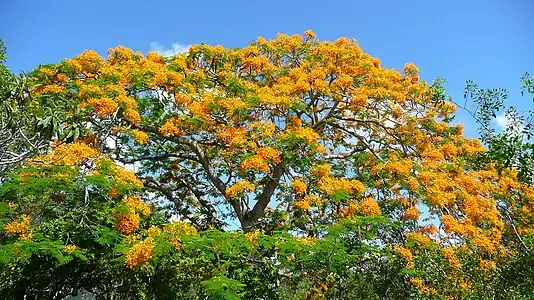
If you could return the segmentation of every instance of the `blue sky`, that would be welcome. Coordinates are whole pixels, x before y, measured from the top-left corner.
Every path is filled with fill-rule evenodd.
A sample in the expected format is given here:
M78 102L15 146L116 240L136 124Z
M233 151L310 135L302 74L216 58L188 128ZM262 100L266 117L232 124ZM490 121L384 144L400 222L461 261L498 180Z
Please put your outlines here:
M279 32L290 34L299 33L311 28L321 40L332 40L342 36L355 37L366 52L381 59L384 67L401 69L406 62L413 61L420 67L422 78L430 81L437 76L446 78L448 93L457 100L462 100L465 80L472 79L482 87L503 87L510 91L509 103L524 108L532 107L531 98L519 99L520 75L525 72L534 73L534 4L533 0L485 1L480 0L464 1L443 0L411 1L205 1L99 1L79 1L67 0L49 1L3 0L0 9L0 38L4 39L8 48L8 66L15 72L31 70L40 63L53 63L75 55L86 49L95 49L104 55L108 48L124 45L146 53L151 47L151 43L157 43L165 49L176 43L187 45L197 43L220 44L227 47L243 47L258 36L273 38ZM476 126L467 126L466 134L476 134ZM461 114L458 121L469 124L467 117Z

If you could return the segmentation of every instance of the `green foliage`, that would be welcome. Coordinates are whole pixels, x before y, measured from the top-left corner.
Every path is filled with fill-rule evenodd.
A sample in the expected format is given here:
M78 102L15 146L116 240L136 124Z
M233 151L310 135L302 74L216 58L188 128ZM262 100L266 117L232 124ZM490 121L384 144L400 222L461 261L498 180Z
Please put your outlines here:
M203 281L202 284L205 288L207 295L213 299L222 300L234 300L241 299L238 295L239 291L243 290L245 285L236 280L227 278L223 276L217 276L207 280Z
M514 106L506 106L505 101L508 97L508 91L504 89L483 89L478 87L477 84L471 81L467 81L464 96L467 100L472 99L476 107L473 115L480 126L479 131L482 141L488 146L488 151L483 159L486 163L490 162L495 163L499 166L500 170L508 168L517 168L519 172L519 177L523 182L534 183L534 146L532 139L534 136L534 108L530 108L528 112L522 113ZM521 75L521 95L531 94L534 97L534 77L527 73ZM497 133L492 123L501 111L504 111L505 127L503 131Z

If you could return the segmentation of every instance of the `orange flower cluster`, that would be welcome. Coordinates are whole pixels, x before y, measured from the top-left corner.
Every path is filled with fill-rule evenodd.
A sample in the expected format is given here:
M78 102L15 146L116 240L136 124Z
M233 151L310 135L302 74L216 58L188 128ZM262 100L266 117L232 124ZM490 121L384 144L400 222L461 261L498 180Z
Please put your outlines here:
M266 146L268 147L262 147L257 150L256 155L250 156L246 158L241 162L240 167L242 171L252 170L265 173L269 173L271 169L269 165L271 163L280 163L280 157L279 153L276 149ZM235 138L231 141L235 142Z
M297 178L292 182L293 188L296 194L300 195L304 195L306 193L307 187L306 183L305 183L303 178Z
M360 205L358 203L354 202L351 202L342 210L340 215L345 218L350 218L356 215L360 209Z
M378 216L382 214L381 211L379 204L374 199L370 198L365 198L362 202L360 207L361 211L364 216Z
M131 234L139 228L141 217L139 213L146 216L150 214L151 210L150 206L142 201L140 195L135 195L124 198L123 202L126 206L128 210L126 214L121 214L118 219L116 225L119 230L124 234Z
M176 118L169 118L171 119L167 120L165 124L161 126L159 130L163 135L172 136L179 136L183 134L183 129L182 131L181 124L183 123L180 119Z
M280 162L280 156L278 150L275 149L267 146L268 147L262 147L257 150L257 156L267 161L268 161L276 163Z
M171 223L166 225L164 229L164 232L168 234L174 235L178 233L183 233L189 236L191 236L197 233L197 229L190 224L186 222L182 221L174 221Z
M37 157L34 161L38 163L51 164L58 165L56 164L67 165L76 165L87 160L97 158L99 154L98 150L84 143L80 142L76 142L72 143L68 143L62 144L54 148L52 152L46 155Z
M410 249L400 246L395 246L394 249L394 251L401 255L406 261L411 262L413 259L413 255Z
M456 256L454 248L450 247L443 249L443 253L445 258L449 263L452 266L456 268L460 268L461 267L461 263L457 256Z
M184 234L188 236L191 236L197 233L197 229L186 222L180 221L173 221L173 222L164 226L163 231L168 237L168 241L172 243L177 248L181 248L180 234ZM157 227L151 227L149 230L149 235L154 236L160 234L161 230Z
M217 131L220 138L227 143L228 143L231 148L237 148L247 144L247 133L246 129L242 127L237 127L239 128L228 126L223 126L225 127L220 127Z
M134 139L139 145L143 145L146 144L149 138L148 134L143 131L136 129L131 129L127 131Z
M22 239L27 239L27 237L32 237L27 235L32 233L29 232L31 228L30 227L31 216L23 214L4 227L5 232L6 232L11 235L17 235Z
M321 164L323 165L318 165L311 168L311 174L316 177L321 178L325 177L330 175L331 171L331 166L327 164Z
M319 179L318 186L319 190L330 196L334 195L336 192L340 191L344 192L348 194L359 193L363 193L364 189L363 183L357 180L353 179L352 180L344 178L340 178L328 176Z
M412 241L418 244L423 245L428 245L431 243L431 239L427 236L423 234L420 232L408 232L406 236L408 241Z
M256 140L259 139L266 139L271 138L274 136L276 129L276 125L273 123L267 120L260 120L262 121L255 122L251 122L247 125L251 130L251 138Z
M416 277L412 277L411 279L410 277L410 282L413 286L417 287L420 292L425 295L429 296L438 294L437 290L434 289L434 288L424 284L424 281L421 279Z
M72 244L70 245L64 245L62 251L69 254L73 252L77 249L77 246Z
M256 155L245 158L241 163L240 166L242 171L244 171L251 170L265 173L269 173L270 171L270 167L267 161L261 157L257 155Z
M294 203L294 207L295 206L303 210L307 210L310 209L311 206L309 201L305 200L299 200Z
M160 235L162 233L162 229L160 227L156 226L151 226L148 230L148 235L152 237Z
M418 209L414 207L409 207L411 208L406 209L406 211L403 217L406 220L418 220L419 217L421 213Z
M255 189L254 185L248 181L244 180L243 181L239 181L230 187L226 189L226 197L227 199L231 199L236 197L240 195L244 192L253 192Z
M295 201L294 206L298 207L303 210L308 210L313 205L317 206L322 205L323 201L319 196L315 195L307 195L301 200Z
M143 241L135 244L130 248L126 254L125 259L125 263L127 267L132 268L137 268L145 265L152 256L155 245L154 239L152 237L148 237Z
M142 188L143 184L137 177L134 172L126 169L122 167L118 166L111 162L110 167L110 172L113 178L118 184L129 185L136 189ZM115 193L118 187L116 184L112 189L111 193L112 197L117 195ZM110 160L106 158L101 158L99 161L100 165L104 162L110 162Z
M118 105L116 102L109 98L100 98L98 99L94 98L87 101L81 104L83 106L81 107L89 106L93 107L96 113L100 116L105 117L113 115L116 111L118 107Z
M128 212L124 215L120 215L117 221L116 226L122 233L128 235L132 233L138 229L140 224L140 220L141 218L139 214L134 211L136 210L128 210Z
M142 201L140 196L138 195L135 195L124 198L123 203L130 209L132 209L140 212L145 216L150 214L151 210L150 206Z

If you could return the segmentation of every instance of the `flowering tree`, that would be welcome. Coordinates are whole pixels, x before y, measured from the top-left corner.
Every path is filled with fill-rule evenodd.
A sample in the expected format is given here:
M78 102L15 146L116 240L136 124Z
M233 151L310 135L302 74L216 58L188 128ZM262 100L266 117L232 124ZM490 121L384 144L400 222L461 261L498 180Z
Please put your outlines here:
M464 138L461 125L450 125L456 106L448 100L439 82L430 85L419 79L417 66L409 62L402 72L381 67L379 60L363 52L355 41L343 37L333 42L319 42L310 30L303 35L281 35L270 41L260 38L243 49L226 49L221 46L195 45L186 53L167 58L152 52L144 55L121 46L110 50L107 59L90 50L56 65L42 66L32 74L37 85L33 91L37 105L52 105L62 112L61 132L69 132L69 140L59 132L52 152L29 161L27 168L38 168L30 177L44 178L43 168L53 168L54 176L71 184L81 182L76 193L56 192L44 195L51 207L64 205L63 198L73 199L74 211L93 202L91 194L98 193L97 221L116 237L114 242L127 268L146 270L150 262L163 268L196 255L211 262L215 271L204 281L205 293L223 297L263 295L274 287L262 289L250 266L280 269L273 276L279 284L281 271L299 280L284 280L287 289L306 289L304 297L363 297L349 293L346 281L365 290L364 283L370 279L377 284L366 297L408 297L414 293L423 297L461 297L473 289L475 297L492 294L484 289L498 269L497 263L520 251L531 251L524 239L532 235L534 187L519 181L517 169L500 169L480 157L487 151L477 139ZM3 229L12 240L32 240L30 223L44 223L42 204L19 205L15 185L7 185L1 197L14 211ZM234 223L247 234L234 236L235 243L221 242L232 238L217 230L235 229ZM387 284L375 274L403 274ZM27 170L11 179L25 187ZM287 256L278 267L266 263L278 259L281 253ZM133 166L137 176L116 164ZM248 264L238 259L242 252L248 253ZM53 238L66 241L67 230ZM169 215L182 221L167 224ZM364 272L345 267L357 264ZM318 271L312 277L303 267ZM310 286L298 285L310 279ZM55 169L67 165L65 171Z

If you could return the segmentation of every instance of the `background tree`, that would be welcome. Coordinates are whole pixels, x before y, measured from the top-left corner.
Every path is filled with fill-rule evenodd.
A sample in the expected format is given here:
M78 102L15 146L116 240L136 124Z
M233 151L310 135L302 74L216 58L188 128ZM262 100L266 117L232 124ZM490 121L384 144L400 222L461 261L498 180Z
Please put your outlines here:
M24 73L17 75L11 72L5 64L6 58L6 49L4 42L0 39L0 178L15 167L19 166L22 161L31 157L47 151L51 141L58 138L71 141L79 137L79 128L65 123L68 118L61 113L66 111L59 107L55 103L46 101L46 97L35 98L31 92L35 82Z
M500 168L515 168L519 170L519 176L522 181L531 184L534 182L534 171L532 167L534 164L534 147L532 140L534 133L534 108L524 113L520 112L515 106L506 106L505 101L508 97L508 92L504 89L485 89L479 88L477 84L471 81L466 82L465 96L466 100L472 100L476 106L474 109L466 108L480 125L480 135L482 140L487 145L488 149L487 159L498 163ZM521 95L528 97L534 95L534 78L528 73L521 75ZM496 120L496 116L500 111L504 111L504 131L496 132L493 125Z

